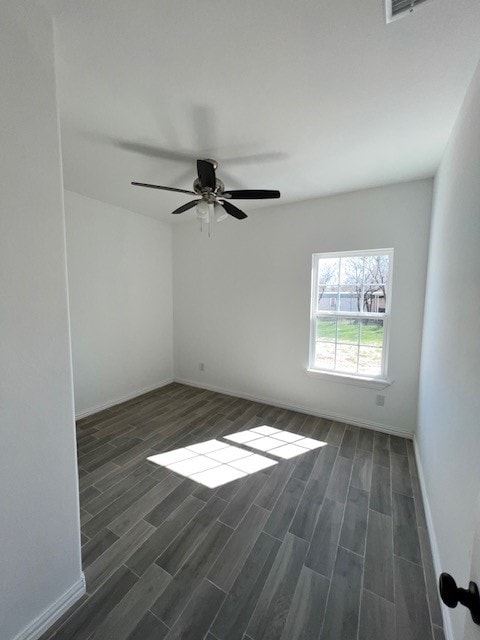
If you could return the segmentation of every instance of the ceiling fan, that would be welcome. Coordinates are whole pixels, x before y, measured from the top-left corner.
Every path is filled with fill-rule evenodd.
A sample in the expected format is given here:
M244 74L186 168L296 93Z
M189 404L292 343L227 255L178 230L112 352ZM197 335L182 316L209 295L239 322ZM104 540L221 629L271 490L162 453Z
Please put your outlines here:
M231 199L264 199L279 198L281 193L277 190L226 190L222 181L217 178L215 174L218 164L214 159L197 159L197 172L198 176L193 183L193 191L158 185L136 182L132 182L131 185L182 193L196 195L198 198L189 202L174 210L171 214L179 214L197 206L197 216L201 219L209 220L211 210L222 207L225 213L217 217L218 222L228 214L239 220L247 218L246 214L230 202Z

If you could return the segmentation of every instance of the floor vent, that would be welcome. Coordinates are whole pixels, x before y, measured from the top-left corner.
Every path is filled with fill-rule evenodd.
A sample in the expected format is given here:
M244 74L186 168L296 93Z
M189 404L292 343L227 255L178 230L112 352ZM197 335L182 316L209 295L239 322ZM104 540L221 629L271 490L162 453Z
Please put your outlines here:
M387 23L391 22L405 16L410 13L414 12L417 7L432 1L430 0L386 0L386 19Z

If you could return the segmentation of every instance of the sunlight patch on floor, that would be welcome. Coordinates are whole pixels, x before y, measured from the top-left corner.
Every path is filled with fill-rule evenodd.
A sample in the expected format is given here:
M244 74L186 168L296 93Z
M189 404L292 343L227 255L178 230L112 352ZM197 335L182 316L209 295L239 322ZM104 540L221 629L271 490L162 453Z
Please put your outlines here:
M182 448L154 455L147 458L150 462L163 466L185 477L189 478L210 488L215 488L232 481L275 465L280 461L298 456L325 445L325 442L302 436L301 435L267 426L261 426L252 429L224 436L227 440L263 452L268 452L269 456L275 456L278 460L267 457L238 446L214 439Z

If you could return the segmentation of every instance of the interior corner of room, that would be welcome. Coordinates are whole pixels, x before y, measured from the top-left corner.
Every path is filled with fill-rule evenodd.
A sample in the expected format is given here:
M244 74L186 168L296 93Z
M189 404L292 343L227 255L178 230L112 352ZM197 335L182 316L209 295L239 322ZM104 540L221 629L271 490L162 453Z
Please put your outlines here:
M409 114L404 123L381 119L380 137L388 138L397 127L404 128L405 146L396 138L398 161L411 158L411 168L394 180L396 156L391 150L363 162L361 150L374 144L375 126L369 119L356 147L339 131L328 140L332 171L320 163L331 188L304 196L291 172L296 162L303 177L302 189L323 179L320 169L307 170L315 155L309 131L298 127L298 151L307 154L276 174L276 162L288 161L278 152L271 168L259 167L257 176L288 194L284 199L246 207L248 219L212 223L211 236L201 232L195 216L171 223L174 196L133 195L123 177L153 179L161 153L146 159L107 138L109 117L116 132L127 111L136 109L141 119L164 136L163 144L186 149L189 134L199 149L211 150L195 128L207 112L176 105L191 131L173 131L175 103L159 104L156 115L135 95L149 96L144 84L134 79L128 104L119 104L114 83L104 89L105 112L99 113L87 102L82 113L106 135L83 131L80 110L70 119L65 52L94 64L76 39L67 47L75 25L89 16L52 0L25 5L9 0L0 7L0 164L3 176L0 198L0 245L2 326L0 344L2 447L0 497L0 637L5 640L36 640L86 592L82 568L75 422L173 382L412 440L436 576L448 571L461 586L480 579L477 524L480 494L480 343L478 335L480 304L480 78L478 28L469 30L468 70L446 69L452 82L440 90L442 75L409 77L409 88L392 94L408 108L411 87L419 85L459 107L442 113L422 139L421 130L437 113ZM377 379L308 374L312 255L380 249L393 248L392 297L388 339L388 376ZM474 640L475 636L466 609L441 607L446 640ZM290 64L279 43L288 38L284 18L267 2L276 17L277 56L264 53L271 70ZM303 98L307 120L315 112L307 88L315 75L312 69L294 87L300 115ZM386 25L382 14L382 27L415 42L429 25L421 23L408 35L406 18ZM231 142L240 157L251 153L275 156L271 147L242 146L238 131ZM276 135L292 126L292 106L284 107L277 101ZM101 151L106 146L102 160L106 187L82 154ZM339 188L342 156L358 169L347 188ZM332 118L336 107L348 118L351 114L344 93L337 107L326 98L325 117ZM306 20L315 7L307 1L302 19L292 24L312 43ZM248 181L247 163L225 165L225 174ZM98 24L92 28L92 50L96 54L104 9L97 4ZM380 118L373 101L358 89L359 106ZM269 130L266 97L257 95L266 137ZM416 151L427 146L431 170L423 170ZM97 70L101 81L115 56L108 52ZM169 175L174 182L187 167L173 163ZM343 3L346 21L364 19ZM118 16L120 23L132 8L122 1ZM475 19L480 16L473 0L464 3ZM326 72L325 79L334 94L337 81ZM458 24L457 38L468 21L465 15ZM439 0L444 16L451 16L446 2ZM436 10L432 1L418 14ZM92 171L99 180L87 188ZM87 70L77 79L86 87ZM258 46L245 30L251 48ZM332 20L335 9L324 9ZM222 119L223 130L233 121Z

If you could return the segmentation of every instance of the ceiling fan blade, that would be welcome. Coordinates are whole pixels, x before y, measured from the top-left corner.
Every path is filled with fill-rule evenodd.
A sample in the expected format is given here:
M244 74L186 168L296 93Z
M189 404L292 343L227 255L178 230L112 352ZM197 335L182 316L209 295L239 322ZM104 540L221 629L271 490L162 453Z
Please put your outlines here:
M188 194L196 195L194 191L187 190L170 187L150 184L137 182L131 182L132 185L156 189L169 191Z
M281 193L277 190L229 190L222 193L222 197L234 199L262 199L279 198Z
M198 177L202 188L209 188L215 191L216 185L215 169L212 163L207 160L202 160L198 159L197 162L197 167Z
M115 146L124 150L155 158L159 158L175 162L186 163L191 164L195 159L195 155L158 146L140 143L131 142L123 140L111 140Z
M185 204L173 211L172 210L172 214L178 214L182 213L187 210L194 207L197 203L201 201L202 200L195 200L189 202Z
M246 214L231 203L227 201L220 202L220 203L222 207L223 206L227 213L239 220L247 218Z

